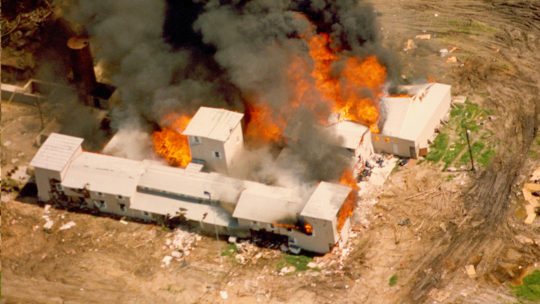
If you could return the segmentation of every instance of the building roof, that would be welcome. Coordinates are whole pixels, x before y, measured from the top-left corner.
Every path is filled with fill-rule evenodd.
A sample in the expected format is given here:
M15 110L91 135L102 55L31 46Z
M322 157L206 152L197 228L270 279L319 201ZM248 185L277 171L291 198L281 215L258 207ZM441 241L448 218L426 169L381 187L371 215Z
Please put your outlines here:
M144 171L144 166L142 162L101 154L87 152L83 152L76 158L72 162L67 171L65 176L62 181L62 186L72 188L85 188L92 191L115 195L120 195L128 197L132 196L136 189L139 178Z
M300 214L302 216L324 219L331 221L335 219L341 207L352 190L350 187L342 185L325 182L321 182L317 187L307 202Z
M209 197L205 192L209 193L212 200L232 203L236 202L243 188L243 181L225 176L217 173L210 173L194 171L154 164L149 164L146 170L139 180L138 186L152 189L178 195L202 199L208 199Z
M30 165L36 168L41 168L55 171L59 171L63 170L75 153L80 147L84 139L80 138L56 133L51 133L47 139L40 148L32 160Z
M233 214L233 217L248 220L266 223L276 223L274 222L286 223L290 221L296 222L298 214L302 208L304 204L299 196L297 196L293 190L288 188L272 186L251 182L247 184L247 188L241 194Z
M234 221L229 214L219 207L206 204L202 204L184 201L183 200L159 195L136 192L131 201L130 208L162 215L167 215L174 216L178 213L182 213L186 219L199 222L222 226L231 226Z
M409 86L403 87L410 92L416 94L411 97L388 97L381 100L386 109L387 115L385 122L381 130L381 134L415 141L420 134L430 117L434 115L441 102L443 102L445 95L449 95L451 86L438 83L430 83L428 84Z
M223 109L204 107L200 107L189 123L188 125L182 134L190 136L198 136L223 141L228 139L232 131L239 123L243 117L244 114Z
M342 138L342 147L349 149L355 149L360 145L363 136L369 128L361 124L350 121L340 121L327 127L332 134L334 134Z

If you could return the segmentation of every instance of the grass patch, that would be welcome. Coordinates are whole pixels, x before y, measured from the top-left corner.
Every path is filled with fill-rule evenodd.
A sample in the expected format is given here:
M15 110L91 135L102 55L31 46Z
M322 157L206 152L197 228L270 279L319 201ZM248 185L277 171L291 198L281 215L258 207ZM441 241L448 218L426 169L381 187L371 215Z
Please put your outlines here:
M523 278L523 285L514 286L510 285L510 287L516 296L522 298L527 299L533 301L540 301L540 270L534 270L534 272L528 275Z
M451 181L456 177L458 176L454 174L450 174L446 176L446 181Z
M474 159L479 162L482 166L486 167L494 153L491 149L486 149L487 146L493 146L485 142L491 140L494 134L492 131L483 129L483 121L487 119L489 111L480 108L478 105L466 100L464 104L455 104L450 112L450 119L441 132L436 138L430 148L430 152L426 155L425 159L432 162L437 162L442 161L444 164L444 170L453 165L457 167L464 165L470 162L470 156L467 150L466 135L464 135L468 129L472 135L471 140L476 140L471 146Z
M390 277L389 282L389 286L393 286L397 283L398 279L398 278L397 274L394 274L394 275Z
M486 145L482 142L477 141L472 144L471 147L473 158L476 160ZM470 156L468 151L465 151L462 155L458 163L458 165L462 165L470 163Z
M480 163L483 167L487 167L489 164L492 158L496 153L495 151L491 149L488 149L482 153L478 158L478 163Z
M235 243L229 243L224 249L221 253L221 257L222 256L234 257L239 251L239 250Z
M444 155L442 160L445 164L444 169L442 170L446 170L452 163L462 151L465 147L467 143L461 142L456 142L451 145Z
M295 272L301 271L305 271L309 269L311 269L307 266L312 260L313 262L313 258L303 255L297 255L285 254L283 260L278 263L277 268L279 270L285 267L290 266L294 266L296 270Z
M448 135L444 133L439 133L435 139L430 151L426 156L425 158L430 161L437 162L441 159L448 145L449 141L449 137Z

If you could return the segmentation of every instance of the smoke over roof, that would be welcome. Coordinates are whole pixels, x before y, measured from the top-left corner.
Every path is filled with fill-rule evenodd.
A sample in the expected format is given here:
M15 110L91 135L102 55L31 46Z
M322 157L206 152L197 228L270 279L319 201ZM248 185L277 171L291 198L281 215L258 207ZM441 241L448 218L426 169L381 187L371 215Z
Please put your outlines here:
M242 112L253 105L271 108L273 115L285 116L285 123L292 119L301 126L300 131L303 139L291 145L289 150L290 160L301 164L300 176L307 180L333 180L347 165L346 157L336 150L337 139L311 126L332 110L322 100L326 99L310 85L299 97L297 83L290 81L291 66L298 64L307 68L295 70L304 79L308 79L314 63L305 37L326 33L330 39L329 48L348 57L365 57L373 54L385 67L390 80L396 75L390 54L380 46L373 7L363 1L345 0L334 1L326 0L301 1L287 0L220 1L208 0L180 1L110 0L105 1L77 0L69 9L69 15L72 20L85 26L90 36L97 60L102 60L113 84L118 87L122 101L121 108L115 110L116 118L112 123L119 128L135 125L131 122L141 118L159 122L165 114L172 112L191 114L200 106L222 107ZM343 62L340 58L332 66L332 73L339 75ZM303 99L299 106L294 108L289 105L294 98Z

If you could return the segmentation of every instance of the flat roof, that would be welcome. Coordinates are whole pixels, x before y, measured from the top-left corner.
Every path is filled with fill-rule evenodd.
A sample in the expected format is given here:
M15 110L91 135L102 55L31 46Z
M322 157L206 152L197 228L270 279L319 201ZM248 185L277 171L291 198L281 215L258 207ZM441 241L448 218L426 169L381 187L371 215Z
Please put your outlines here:
M341 207L352 190L350 187L342 185L325 182L320 182L319 184L307 202L300 214L302 216L324 219L330 221L335 219Z
M333 134L342 138L341 146L345 148L352 149L356 149L360 144L362 140L363 135L368 131L368 127L358 123L344 120L328 126L328 130Z
M233 214L234 217L237 218L259 222L268 223L280 222L281 223L296 222L298 215L304 204L299 196L291 189L282 187L272 186L252 182L247 184L247 188L241 194Z
M144 166L142 162L102 154L87 152L83 152L76 158L72 162L67 171L65 176L62 181L62 186L72 188L86 188L91 191L99 192L107 194L120 195L128 197L132 196L136 189L139 178L144 171Z
M83 141L82 138L71 136L55 133L51 133L35 155L30 163L30 166L46 169L54 171L59 171L63 170L73 155L80 147Z
M174 198L151 194L136 192L131 201L130 208L162 215L176 216L177 212L181 212L186 219L225 227L233 224L234 220L229 214L219 207L206 204L201 204L189 202Z
M225 176L217 173L209 173L189 170L161 165L149 164L139 180L138 186L180 195L203 199L209 198L205 192L209 193L212 200L232 203L236 202L243 188L244 181Z
M204 107L200 107L185 129L182 134L190 136L198 136L223 141L228 139L232 131L240 122L244 115L244 114L228 110L216 108Z
M451 85L436 83L430 83L420 85L406 86L402 87L415 95L411 97L390 97L382 98L381 101L386 108L387 116L384 124L381 130L381 134L411 140L416 140L430 117L434 115L441 102L443 102L445 95L450 93Z

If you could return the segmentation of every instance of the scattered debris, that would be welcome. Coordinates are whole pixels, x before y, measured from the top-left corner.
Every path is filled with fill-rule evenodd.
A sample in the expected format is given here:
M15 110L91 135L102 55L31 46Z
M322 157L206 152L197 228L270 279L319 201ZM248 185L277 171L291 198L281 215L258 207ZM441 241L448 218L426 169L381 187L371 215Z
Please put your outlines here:
M440 56L443 57L447 56L449 52L448 49L444 48L444 49L439 50Z
M402 221L398 222L398 225L403 226L409 225L410 224L410 220L408 218Z
M279 273L279 275L283 275L294 272L295 270L296 272L296 268L293 266L288 266L281 268L281 269Z
M126 225L129 223L123 219L121 219L120 222L121 223L125 225Z
M467 265L466 267L465 265L465 269L468 276L472 278L476 276L476 272L475 267L474 265Z
M540 167L538 167L533 173L530 178L529 183L525 183L522 190L523 195L525 199L528 203L525 207L527 214L525 221L526 224L532 224L537 216L536 211L537 208L540 207Z
M166 256L162 259L162 263L161 267L165 267L168 266L173 258L172 256Z
M448 63L457 63L458 61L456 56L451 56L453 57L449 57L446 61Z
M408 51L416 48L416 45L412 39L408 39L406 43L406 45L404 49L405 53L406 52Z
M457 104L464 104L466 101L467 97L462 95L458 96L456 96L452 98L452 103Z
M11 141L7 140L9 141L6 141L2 144L6 147L7 147L11 145Z
M222 299L226 299L228 298L228 294L227 291L222 290L222 291L219 292Z
M69 222L63 225L58 229L61 230L66 230L71 228L75 226L77 224L73 221L69 221Z
M431 34L419 34L415 36L416 39L425 40L430 40L431 38Z

